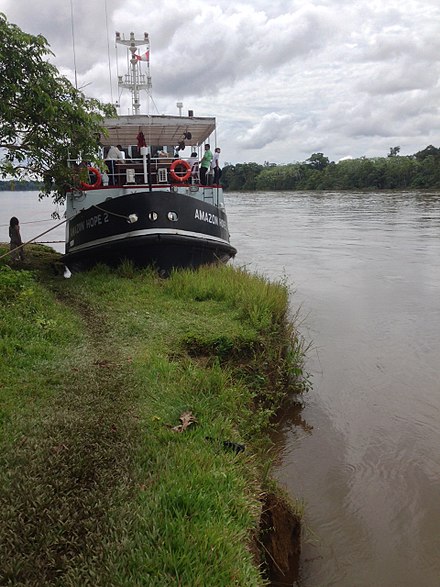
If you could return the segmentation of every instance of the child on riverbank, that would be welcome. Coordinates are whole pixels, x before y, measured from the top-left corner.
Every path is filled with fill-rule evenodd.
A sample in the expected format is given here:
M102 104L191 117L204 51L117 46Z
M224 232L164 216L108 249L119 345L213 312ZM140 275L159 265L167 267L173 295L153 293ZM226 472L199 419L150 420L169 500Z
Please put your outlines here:
M10 243L10 251L13 251L22 245L22 241L20 231L19 221L15 216L10 219L9 231ZM23 248L19 248L19 250L10 254L10 256L13 261L21 260L22 262L24 259L24 255Z

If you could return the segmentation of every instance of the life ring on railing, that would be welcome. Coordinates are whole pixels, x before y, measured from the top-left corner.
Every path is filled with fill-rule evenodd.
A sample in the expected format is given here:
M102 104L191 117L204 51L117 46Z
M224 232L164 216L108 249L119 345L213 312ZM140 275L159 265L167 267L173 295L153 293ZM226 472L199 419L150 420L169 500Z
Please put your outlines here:
M87 170L89 174L93 174L97 177L95 182L91 184L81 181L81 186L85 189L95 189L100 187L102 183L102 177L100 171L96 168L88 166L87 165Z
M173 161L170 167L170 175L172 179L178 182L185 182L190 178L191 174L191 168L188 162L179 158L178 160ZM185 168L186 172L182 175L177 175L176 170L175 172L176 167L180 167L180 166Z

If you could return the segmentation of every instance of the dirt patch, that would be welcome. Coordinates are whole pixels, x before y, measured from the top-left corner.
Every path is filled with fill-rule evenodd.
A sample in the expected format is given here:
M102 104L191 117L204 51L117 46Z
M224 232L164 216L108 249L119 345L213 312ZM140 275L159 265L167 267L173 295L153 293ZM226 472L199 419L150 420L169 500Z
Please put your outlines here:
M279 496L269 492L265 497L260 522L260 535L259 539L263 549L266 573L272 587L281 586L293 586L298 577L300 553L301 553L301 521L293 512L288 502Z

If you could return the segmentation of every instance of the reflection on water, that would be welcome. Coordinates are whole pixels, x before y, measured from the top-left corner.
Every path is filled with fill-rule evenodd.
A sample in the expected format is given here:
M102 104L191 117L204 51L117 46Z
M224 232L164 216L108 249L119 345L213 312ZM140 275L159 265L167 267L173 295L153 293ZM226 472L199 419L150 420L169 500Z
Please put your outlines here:
M235 262L276 279L286 276L292 287L292 309L301 305L302 333L312 344L307 369L313 373L313 390L306 396L301 414L285 419L279 433L283 459L275 473L294 495L305 500L308 538L303 550L301 586L305 587L436 586L440 584L440 507L438 498L440 487L440 426L440 385L437 372L440 358L440 194L267 193L263 194L228 194L227 207L232 243L240 250Z

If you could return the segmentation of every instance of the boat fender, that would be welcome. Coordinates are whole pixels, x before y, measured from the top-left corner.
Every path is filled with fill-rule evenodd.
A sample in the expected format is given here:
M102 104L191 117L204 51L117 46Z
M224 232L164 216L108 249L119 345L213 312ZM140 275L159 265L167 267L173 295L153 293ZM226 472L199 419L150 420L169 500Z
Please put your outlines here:
M96 178L96 180L93 184L89 184L85 182L81 182L81 186L85 189L92 189L99 188L101 185L102 181L102 177L100 171L96 168L88 166L87 169L88 173L94 174Z
M178 160L173 161L170 167L170 176L174 181L183 182L187 181L191 175L191 168L188 162L179 158ZM186 171L183 175L177 175L175 169L179 166L185 167Z

